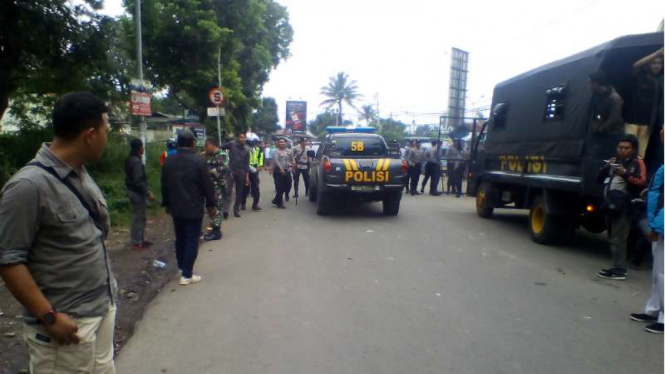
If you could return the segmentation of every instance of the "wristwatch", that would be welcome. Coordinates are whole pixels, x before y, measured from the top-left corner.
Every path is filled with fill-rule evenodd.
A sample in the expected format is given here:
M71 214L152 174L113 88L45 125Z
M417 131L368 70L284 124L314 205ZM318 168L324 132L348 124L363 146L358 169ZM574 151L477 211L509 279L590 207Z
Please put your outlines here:
M42 315L39 319L40 322L46 326L54 324L57 316L57 311L56 313L55 309L51 309L42 314Z

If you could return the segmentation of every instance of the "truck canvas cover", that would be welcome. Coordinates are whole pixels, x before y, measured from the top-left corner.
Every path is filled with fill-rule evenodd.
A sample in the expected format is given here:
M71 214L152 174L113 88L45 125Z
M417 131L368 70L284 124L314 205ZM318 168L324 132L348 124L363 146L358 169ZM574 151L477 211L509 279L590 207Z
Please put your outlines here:
M619 93L624 99L624 114L631 103L627 101L631 83L633 63L643 57L654 52L663 46L663 33L651 33L621 37L587 50L529 71L499 84L495 87L493 97L493 107L500 103L507 103L507 110L503 126L498 126L493 117L491 121L485 147L487 155L511 154L520 155L538 155L553 159L581 158L585 151L585 140L588 136L589 110L591 95L588 85L588 75L596 71L604 70ZM562 92L558 98L558 105L562 106L561 113L556 119L546 118L546 108L551 102L548 92L557 92ZM629 123L631 118L624 118Z

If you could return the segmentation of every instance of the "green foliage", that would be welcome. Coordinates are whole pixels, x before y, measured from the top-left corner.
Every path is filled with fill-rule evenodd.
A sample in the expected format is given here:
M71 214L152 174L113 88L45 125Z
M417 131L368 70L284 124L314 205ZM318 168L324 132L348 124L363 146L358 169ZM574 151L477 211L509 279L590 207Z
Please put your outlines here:
M201 120L205 120L205 109L209 104L207 94L209 89L217 84L217 52L221 50L222 81L226 91L225 105L227 112L225 119L236 131L245 129L254 109L261 105L260 93L272 69L288 56L293 31L289 23L286 8L271 0L144 0L142 4L144 52L146 77L159 87L167 87L178 97L185 96L191 98L190 104L200 115ZM133 20L125 16L121 21L130 40L134 38ZM134 15L135 0L124 0L129 12Z
M336 124L337 118L336 114L329 111L325 112L317 115L317 116L314 120L309 122L309 131L318 138L323 139L326 134L325 128L329 126L333 126Z
M97 13L103 2L99 0L84 0L75 5L70 1L64 0L35 0L31 1L0 1L0 119L10 100L14 103L12 113L19 117L29 116L28 112L38 110L52 103L59 94L77 90L88 90L107 100L112 99L120 82L117 78L119 72L113 63L116 47L113 42L115 20Z
M438 126L432 125L422 125L416 127L415 136L424 137L428 137L432 138L438 136Z
M12 134L0 134L0 187L4 185L12 175L30 161L35 155L43 143L52 140L52 129L35 126L27 126Z
M384 137L386 141L396 140L398 141L404 138L404 134L407 127L407 125L399 121L397 121L391 118L386 119L381 119L378 133Z
M377 114L372 105L363 105L360 110L359 112L360 112L359 120L364 121L369 125L371 125L375 123L377 118Z
M278 114L278 106L274 98L267 97L263 98L261 107L253 114L251 124L253 131L259 133L269 136L271 134L280 129Z
M349 75L343 72L339 72L337 75L330 77L328 85L321 88L320 94L328 98L321 103L328 110L333 106L337 105L338 109L338 124L343 123L343 115L342 104L345 103L355 109L355 101L362 97L358 92L357 82L354 80L349 82Z

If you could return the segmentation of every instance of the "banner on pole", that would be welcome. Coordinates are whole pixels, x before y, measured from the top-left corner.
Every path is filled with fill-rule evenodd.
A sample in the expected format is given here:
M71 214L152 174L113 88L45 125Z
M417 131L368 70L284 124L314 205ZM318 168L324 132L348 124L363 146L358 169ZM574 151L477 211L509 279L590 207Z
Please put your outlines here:
M143 116L151 116L152 114L151 110L152 86L148 81L133 79L130 81L131 99L131 111L132 115Z
M207 110L207 116L210 117L214 117L225 116L225 110L224 108L216 107L208 107Z
M307 101L286 101L286 111L285 126L286 130L295 133L305 133L307 129Z

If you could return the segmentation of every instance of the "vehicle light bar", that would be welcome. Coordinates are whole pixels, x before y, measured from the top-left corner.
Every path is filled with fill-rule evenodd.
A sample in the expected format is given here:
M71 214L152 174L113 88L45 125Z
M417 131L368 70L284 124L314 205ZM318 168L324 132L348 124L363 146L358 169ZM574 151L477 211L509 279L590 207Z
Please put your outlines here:
M371 127L341 126L328 126L325 130L329 133L375 133L377 128Z

